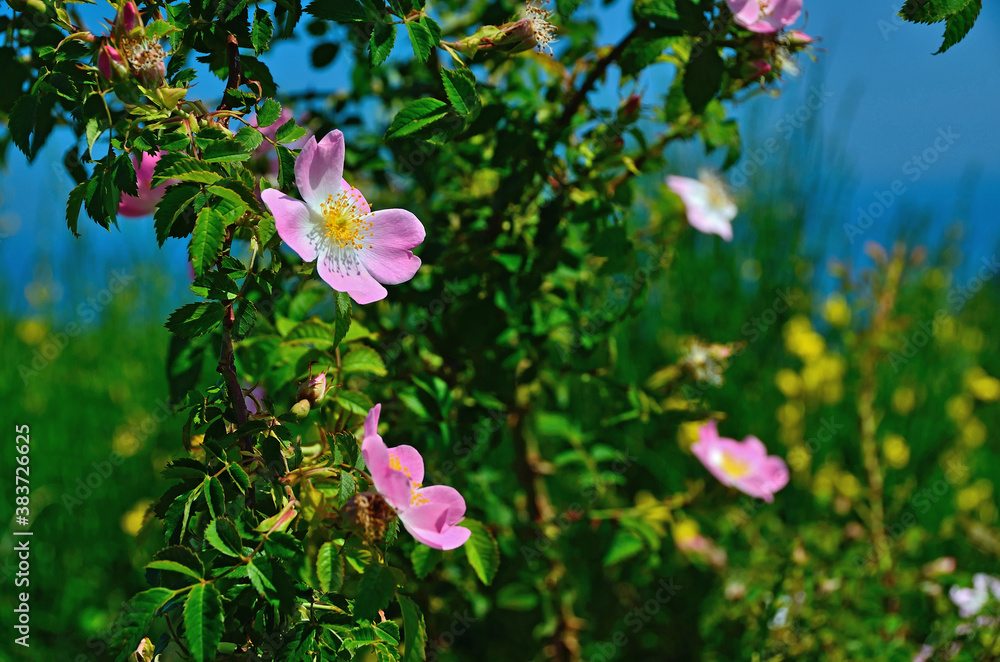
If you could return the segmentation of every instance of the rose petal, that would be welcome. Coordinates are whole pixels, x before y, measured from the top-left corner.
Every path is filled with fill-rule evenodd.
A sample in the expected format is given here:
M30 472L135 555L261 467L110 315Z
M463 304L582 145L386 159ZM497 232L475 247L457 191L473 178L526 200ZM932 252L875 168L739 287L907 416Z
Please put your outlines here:
M367 270L379 282L387 284L399 284L412 279L421 265L421 260L409 250L419 245L425 238L424 227L414 214L401 209L389 209L374 212L369 218L372 223L372 233L368 240L370 247L364 247L359 252L359 257Z
M421 455L414 447L407 445L400 445L389 449L390 458L395 457L399 463L403 472L416 484L422 483L424 476L424 463Z
M362 264L358 258L357 252L349 249L335 249L319 256L317 263L317 269L322 279L330 285L335 290L348 293L357 304L366 304L383 299L387 294L387 290L373 278Z
M454 526L464 518L466 510L466 501L456 489L452 487L444 485L434 485L419 489L418 494L433 503L441 503L447 505L448 509L447 513L446 524L450 526Z
M277 189L272 188L262 192L261 197L274 217L277 231L282 240L306 262L317 259L317 245L311 236L315 231L315 225L311 211L306 204L281 192Z
M342 190L343 170L345 151L344 135L338 130L333 130L317 143L315 136L306 142L295 162L296 183L303 199L311 208L316 209L331 195L336 195Z

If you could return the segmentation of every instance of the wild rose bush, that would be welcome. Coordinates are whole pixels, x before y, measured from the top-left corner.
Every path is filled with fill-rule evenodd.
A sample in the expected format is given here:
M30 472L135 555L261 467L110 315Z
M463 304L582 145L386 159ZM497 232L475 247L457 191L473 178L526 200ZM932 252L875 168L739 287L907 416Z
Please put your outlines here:
M741 411L731 392L739 356L750 348L716 321L710 332L650 350L641 375L615 367L647 305L653 279L681 282L695 232L731 241L740 212L720 173L673 173L663 159L668 144L698 140L728 168L740 160L740 134L728 103L781 86L816 51L813 37L792 30L804 12L803 2L643 0L632 6L633 28L613 46L595 43L596 26L574 0L527 4L417 0L248 3L127 3L107 9L108 30L87 30L73 5L32 0L16 4L2 58L23 93L0 102L13 144L32 159L57 125L69 125L79 140L64 162L77 183L66 204L69 231L84 233L83 214L106 229L123 217L150 217L159 241L187 241L195 301L170 314L167 374L185 445L163 473L173 483L151 509L149 526L161 530L165 546L144 566L150 587L131 599L115 632L117 659L510 659L769 659L776 655L829 660L951 651L960 637L989 637L988 623L961 634L951 621L878 629L860 645L806 636L835 608L862 619L894 614L889 587L948 601L927 587L951 558L936 548L938 567L897 573L882 462L898 462L905 446L879 438L879 397L888 391L898 414L906 398L884 388L888 330L899 323L888 303L902 292L905 250L881 260L870 327L842 339L861 360L848 368L800 315L785 325L784 342L805 365L775 367L774 383L789 400L778 421ZM312 60L322 67L338 49L351 50L351 90L291 99L280 97L281 72L267 68L271 44L307 33L318 40ZM849 421L865 491L832 450L807 445L805 421L824 407L839 407L834 421ZM979 12L943 1L905 4L903 15L918 22L946 22L945 50L965 34ZM949 590L960 619L986 609L997 580L980 573L971 588ZM671 309L697 316L697 298L721 295L697 282L659 312L663 330L682 329ZM967 426L976 401L1000 398L985 372L970 376L954 416ZM806 521L795 501L807 488L843 522ZM644 96L638 78L647 71L674 77L666 99ZM612 66L621 71L614 108L596 102ZM197 98L212 76L226 83L220 99ZM872 592L856 599L838 590L845 579ZM907 624L933 612L908 600ZM812 472L827 472L826 493Z

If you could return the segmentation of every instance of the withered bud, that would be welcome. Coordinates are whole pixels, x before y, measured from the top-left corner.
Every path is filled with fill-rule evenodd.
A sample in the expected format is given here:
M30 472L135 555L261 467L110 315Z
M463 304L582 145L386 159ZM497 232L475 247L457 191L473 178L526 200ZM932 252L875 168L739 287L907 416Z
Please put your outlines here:
M384 499L382 495L376 492L363 492L355 495L349 499L341 509L340 514L344 521L353 528L360 532L369 543L375 543L382 540L389 526L396 516L395 512Z

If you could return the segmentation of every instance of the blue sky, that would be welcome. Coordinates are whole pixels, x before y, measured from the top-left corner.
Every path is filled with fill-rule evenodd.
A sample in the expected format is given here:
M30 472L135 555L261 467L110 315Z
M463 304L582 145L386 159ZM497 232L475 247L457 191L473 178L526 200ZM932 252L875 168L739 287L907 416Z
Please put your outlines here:
M878 209L882 201L888 209L871 223L861 239L887 240L923 214L932 213L931 235L937 235L956 218L965 221L968 264L993 253L1000 235L992 210L1000 205L1000 161L996 139L1000 92L994 66L1000 59L1000 7L988 2L969 38L945 54L935 56L944 27L904 24L894 15L900 0L841 0L837 2L806 0L805 30L822 38L818 64L803 60L803 77L787 80L780 99L758 97L734 109L744 125L745 152L751 154L772 139L801 149L814 142L834 171L847 174L825 183L827 197L813 202L822 209L811 222L814 235L823 239L829 254L844 258L860 255L861 240L850 241L842 226L859 222L859 208ZM64 140L56 140L30 168L12 147L0 181L0 277L7 284L4 305L15 310L30 309L29 301L42 300L57 308L72 307L87 289L102 286L112 269L127 267L150 256L149 246L155 246L151 220L121 220L121 229L106 233L88 220L81 220L83 239L72 239L63 222L63 204L71 184L57 163ZM317 73L306 66L308 50L305 40L279 45L268 58L285 92L348 87L348 82L335 65ZM601 42L613 43L631 27L627 0L597 10L597 0L588 0L581 11L596 11L602 20ZM174 275L177 288L185 287L184 243L173 240L152 256ZM651 73L640 85L650 103L671 84L660 68ZM222 82L200 79L199 92L205 97L221 94ZM753 204L753 191L738 188L742 205ZM793 120L796 112L810 116L802 129ZM601 92L605 103L615 103L614 92ZM823 208L827 199L838 202Z

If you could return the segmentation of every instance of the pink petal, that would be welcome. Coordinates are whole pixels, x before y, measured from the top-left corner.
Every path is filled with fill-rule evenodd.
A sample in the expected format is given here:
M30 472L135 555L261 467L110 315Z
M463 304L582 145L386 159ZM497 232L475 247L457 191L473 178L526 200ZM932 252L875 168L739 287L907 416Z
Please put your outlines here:
M306 204L281 192L277 189L271 188L262 192L260 196L274 217L277 231L282 240L287 244L306 262L317 259L317 247L310 235L315 229L315 225L312 220L312 213Z
M371 408L366 417L364 424L364 434L366 438L370 436L379 437L380 442L381 440L377 431L381 408L381 404L377 403Z
M381 490L379 483L384 482L384 479L391 470L390 465L389 452L387 447L381 437L376 434L368 435L367 430L368 425L366 420L366 432L365 437L362 443L362 454L377 489Z
M302 197L310 207L316 208L325 201L328 195L339 193L342 189L343 171L345 152L344 134L335 129L318 142L312 136L306 143L295 162L296 183Z
M455 549L466 543L471 535L471 530L460 526L455 526L446 529L442 532L438 532L421 529L413 529L406 527L412 536L419 542L429 547L445 551ZM404 519L404 527L406 523Z
M368 241L371 248L366 247L359 251L359 256L366 269L379 282L387 284L398 284L408 281L415 275L421 264L421 260L410 251L424 240L425 232L421 222L410 212L400 209L389 209L374 212L369 218L373 227Z
M407 531L420 542L432 548L443 550L455 549L465 543L471 535L471 530L458 526L449 526L447 522L450 513L447 504L441 503L431 503L412 507L399 514L400 518Z
M452 487L443 485L435 485L422 488L418 491L420 496L424 497L433 503L439 503L447 505L448 509L447 513L446 524L450 526L454 526L463 519L466 511L466 501L456 489Z
M346 292L359 304L366 304L383 299L387 294L386 289L375 280L360 262L356 250L342 249L335 252L321 255L317 262L317 269L321 278L337 291Z
M395 457L400 464L404 473L416 484L422 483L424 476L424 463L421 455L414 447L407 445L401 445L389 449L390 457Z
M727 0L727 4L734 15L737 23L741 25L748 25L757 21L761 14L761 12L759 0Z

